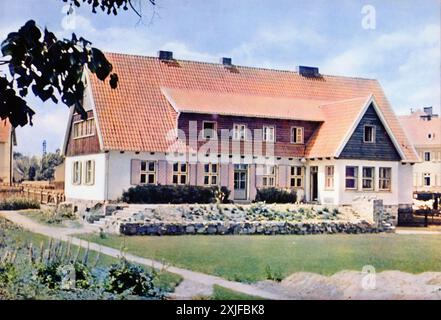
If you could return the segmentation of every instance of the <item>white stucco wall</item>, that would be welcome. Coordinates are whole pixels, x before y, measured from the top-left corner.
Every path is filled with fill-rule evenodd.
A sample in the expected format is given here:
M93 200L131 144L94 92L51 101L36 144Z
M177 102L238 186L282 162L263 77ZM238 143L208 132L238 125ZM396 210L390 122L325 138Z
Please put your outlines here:
M74 200L84 200L101 201L105 200L106 180L106 154L101 153L99 154L86 155L70 157L66 157L65 164L65 194L67 201ZM95 160L95 176L93 185L88 185L84 184L85 170L85 162L89 160ZM73 185L73 163L76 161L82 161L82 183L78 185Z
M128 189L133 186L131 183L131 159L148 160L164 160L166 156L162 153L156 153L152 154L149 152L142 152L138 154L134 152L127 152L121 153L117 151L111 151L107 153L108 157L108 181L107 200L116 200L122 196L123 191Z
M398 176L398 204L406 204L411 205L413 202L413 169L415 165L407 164L400 164L398 168L399 169Z
M317 160L308 162L308 167L313 166L318 166L318 192L319 202L325 204L331 204L350 205L357 198L361 196L375 197L383 200L384 205L389 205L408 204L412 202L412 166L408 164L404 165L398 162L384 161L348 160L339 159L337 160ZM345 170L346 166L359 166L358 183L359 187L358 190L346 190L345 185ZM391 191L382 191L378 190L378 176L380 167L390 167L392 171ZM375 167L375 176L374 191L369 191L361 190L362 182L362 166L369 167ZM325 190L325 166L334 164L334 190ZM310 171L307 169L307 182L310 178ZM311 192L308 184L307 193Z

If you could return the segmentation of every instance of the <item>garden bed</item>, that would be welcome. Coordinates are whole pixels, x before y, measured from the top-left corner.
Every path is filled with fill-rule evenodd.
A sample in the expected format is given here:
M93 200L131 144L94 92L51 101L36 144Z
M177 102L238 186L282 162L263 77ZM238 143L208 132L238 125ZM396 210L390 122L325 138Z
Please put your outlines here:
M302 235L306 234L339 233L370 233L386 231L382 226L363 220L349 207L333 207L317 205L272 204L257 203L248 205L220 204L198 205L152 205L120 207L103 220L103 228L105 232L129 235L174 235L197 234L219 235L240 234L262 234L266 235L285 234L297 234Z

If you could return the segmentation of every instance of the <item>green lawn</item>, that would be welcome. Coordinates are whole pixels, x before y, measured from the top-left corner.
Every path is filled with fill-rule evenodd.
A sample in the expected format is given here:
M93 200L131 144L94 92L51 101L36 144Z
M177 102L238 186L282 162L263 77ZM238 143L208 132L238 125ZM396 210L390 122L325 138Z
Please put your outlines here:
M231 290L218 285L214 285L213 288L213 294L212 299L215 300L263 300L263 298L255 296L249 295Z
M168 236L159 237L139 236L124 237L112 235L105 239L100 238L99 235L80 235L84 239L119 249L122 245L126 251L141 256L166 261L173 265L220 276L232 280L252 282L269 278L284 278L295 272L304 271L330 275L343 270L361 270L364 265L373 265L377 271L390 270L398 270L414 273L429 271L441 271L441 236L429 235L371 234L373 235L320 235L298 236L294 235L266 236Z

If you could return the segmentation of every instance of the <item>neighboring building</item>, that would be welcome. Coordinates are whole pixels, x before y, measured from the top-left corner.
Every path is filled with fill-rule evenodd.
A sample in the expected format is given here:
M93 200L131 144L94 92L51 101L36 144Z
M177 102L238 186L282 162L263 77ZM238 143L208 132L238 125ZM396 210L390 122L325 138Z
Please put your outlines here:
M8 120L1 120L0 123L0 183L7 184L11 184L12 170L12 164L13 158L12 147L16 145L15 134Z
M418 159L377 80L321 75L316 68L300 67L298 72L283 71L231 65L231 59L224 58L221 64L174 60L171 53L161 52L159 58L108 53L108 57L120 79L117 90L87 74L84 102L89 118L84 122L72 109L63 150L66 156L66 180L65 193L68 200L85 200L92 201L115 200L131 186L148 183L163 184L218 185L229 187L232 200L254 200L258 188L272 187L301 190L306 200L327 204L350 204L362 195L382 199L386 205L412 205L412 166Z
M405 115L399 117L401 123L406 132L409 139L414 146L419 156L420 162L414 165L413 170L413 185L415 191L434 192L441 192L441 119L438 114L433 114L432 106L421 110L412 111L410 115Z
M54 174L54 178L52 182L51 182L55 187L57 189L64 189L65 183L65 162L63 161L64 162L55 167Z

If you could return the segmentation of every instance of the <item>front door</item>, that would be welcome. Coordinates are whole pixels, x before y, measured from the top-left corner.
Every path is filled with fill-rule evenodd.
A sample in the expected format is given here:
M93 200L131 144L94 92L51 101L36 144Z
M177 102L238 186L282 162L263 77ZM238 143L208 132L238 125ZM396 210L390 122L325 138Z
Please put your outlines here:
M247 165L241 164L236 164L238 165L234 165L234 199L237 200L246 200L247 198L247 188L248 180L247 182L248 173L248 169Z
M310 169L310 175L311 197L311 201L317 201L318 199L318 167L316 166L311 166Z

